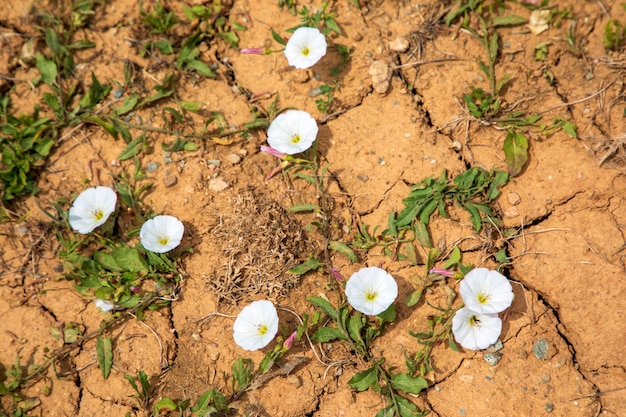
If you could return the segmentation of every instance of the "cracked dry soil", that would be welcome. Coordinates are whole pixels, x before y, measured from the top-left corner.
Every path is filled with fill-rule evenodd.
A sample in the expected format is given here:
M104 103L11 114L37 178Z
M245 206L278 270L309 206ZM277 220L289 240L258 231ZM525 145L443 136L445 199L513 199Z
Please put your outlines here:
M435 416L626 416L626 276L625 269L626 188L623 137L625 130L624 50L607 53L601 42L608 17L625 22L626 13L618 1L550 2L550 6L573 7L575 37L583 55L570 54L563 27L533 35L522 28L500 28L501 52L496 75L513 74L504 94L504 105L542 115L547 123L560 116L578 127L578 140L560 131L546 138L529 130L530 158L523 172L504 187L498 201L504 227L518 230L513 236L501 236L496 229L474 233L466 213L450 208L451 219L432 218L432 238L441 249L460 245L466 262L494 268L493 253L506 245L512 260L505 271L514 283L516 299L502 330L502 360L494 367L484 360L482 352L454 352L440 345L433 353L434 372L426 376L432 388L412 401ZM180 100L203 102L206 108L191 118L198 127L211 112L222 112L231 126L249 121L250 93L257 98L253 105L266 110L276 95L282 104L311 112L321 126L318 139L321 158L330 164L335 239L349 242L358 224L385 225L390 211L399 211L411 185L445 169L453 176L472 166L506 169L502 148L506 131L471 120L460 99L470 86L486 86L477 62L485 55L479 41L456 26L446 27L441 20L448 6L432 1L362 1L361 11L343 0L333 5L343 35L331 39L352 48L351 59L337 77L340 82L330 114L320 114L309 91L323 84L334 85L330 70L342 61L334 49L310 71L290 69L281 53L267 56L243 55L219 41L202 49L202 60L215 64L218 76L213 80L182 73L177 81ZM104 381L97 364L94 340L74 349L43 378L29 385L23 393L42 401L29 415L50 416L143 415L124 376L146 371L153 387L151 398L195 399L210 387L228 389L221 372L229 372L238 355L260 362L263 352L245 353L232 342L231 319L219 317L207 322L199 319L215 311L234 315L245 302L265 297L299 312L312 311L304 298L329 292L324 274L307 274L288 291L260 285L256 294L241 293L218 302L214 280L233 259L223 248L224 234L237 228L219 222L237 212L232 203L243 194L256 196L254 210L236 227L255 225L258 212L316 200L315 192L280 175L266 182L263 177L277 162L258 150L266 138L261 130L225 146L206 141L197 152L174 153L167 164L160 144L175 139L167 134L149 134L153 152L142 155L142 164L159 163L149 177L155 186L144 201L157 212L178 216L186 225L185 243L195 250L185 261L186 276L178 299L171 306L147 314L144 322L129 319L114 327L114 363L111 376ZM87 332L97 329L103 317L90 300L80 297L59 272L58 245L33 197L13 208L27 215L25 222L0 224L0 360L6 367L20 351L23 367L43 362L44 349L62 348L49 329L75 322ZM307 344L301 342L289 355L303 358L289 374L282 373L239 399L235 415L298 416L369 416L383 407L383 399L373 392L353 393L346 382L365 366L357 361L340 368L328 368L317 362ZM138 1L111 0L97 7L96 19L77 35L93 41L97 47L77 52L76 78L88 80L93 70L99 80L122 80L124 60L132 61L147 91L172 70L167 57L140 56L133 40L143 37ZM38 199L43 203L63 197L69 199L86 185L111 185L112 175L131 167L132 162L112 163L126 146L93 127L82 126L57 145L40 178ZM390 364L404 370L403 351L415 352L419 347L408 331L425 331L427 316L435 311L422 302L411 309L403 302L423 273L423 266L393 261L375 249L361 253L362 263L352 264L339 254L331 260L345 277L363 266L382 264L399 281L398 317L373 347ZM13 106L29 113L43 90L27 84L38 72L17 58L33 31L32 0L0 4L0 87L11 92ZM241 47L274 46L270 29L280 32L299 23L298 18L280 10L274 1L234 0L226 4L231 19L247 27L239 34ZM391 68L388 90L374 84L368 70L376 60ZM307 239L303 226L313 219L292 214L285 237ZM158 127L165 102L136 115ZM294 246L289 262L319 250L313 234L311 246ZM350 353L335 345L321 347L332 361L351 357ZM547 61L534 61L532 51L540 42L550 42ZM444 289L436 288L425 297L433 306L446 302ZM163 3L182 17L182 5L203 3L167 1ZM506 11L528 17L528 10L507 1ZM290 333L296 325L292 317L281 311L280 320ZM541 360L532 351L538 342L548 349ZM275 265L263 272L280 277L285 271ZM399 37L409 42L406 49L391 48ZM179 24L175 30L183 36L191 29ZM271 247L257 259L275 256ZM555 76L551 83L543 75L547 69ZM10 407L11 398L3 397L2 407ZM256 242L259 234L241 233ZM210 186L216 179L225 189Z

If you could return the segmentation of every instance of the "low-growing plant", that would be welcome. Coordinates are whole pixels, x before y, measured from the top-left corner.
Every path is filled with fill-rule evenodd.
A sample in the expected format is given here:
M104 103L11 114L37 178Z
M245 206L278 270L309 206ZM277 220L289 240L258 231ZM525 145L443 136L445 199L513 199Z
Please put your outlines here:
M607 49L615 51L620 49L624 43L626 39L626 27L619 21L610 18L605 26L604 31L603 44Z

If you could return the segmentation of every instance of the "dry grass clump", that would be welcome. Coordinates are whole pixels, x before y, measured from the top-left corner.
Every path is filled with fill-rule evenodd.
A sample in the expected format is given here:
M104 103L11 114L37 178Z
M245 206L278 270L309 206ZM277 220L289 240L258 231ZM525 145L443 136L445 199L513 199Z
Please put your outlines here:
M248 188L235 197L231 198L232 210L221 215L217 225L209 234L214 238L224 260L212 273L206 276L207 286L219 299L234 303L246 296L253 294L262 294L274 298L285 296L291 288L299 282L299 276L287 272L310 254L314 246L304 231L301 224L275 201L258 193L254 188Z

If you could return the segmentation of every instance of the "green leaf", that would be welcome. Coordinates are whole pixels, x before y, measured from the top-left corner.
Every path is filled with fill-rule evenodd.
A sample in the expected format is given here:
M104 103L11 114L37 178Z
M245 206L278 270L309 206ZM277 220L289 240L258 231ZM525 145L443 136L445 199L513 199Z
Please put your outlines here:
M208 78L215 78L216 74L204 63L198 60L192 60L186 63L187 68L193 69L201 75L202 75Z
M397 315L397 310L396 312L395 304L391 304L386 310L378 314L377 316L379 319L381 324L388 322L392 322L396 319Z
M516 26L526 24L528 20L522 17L514 15L509 16L496 16L491 19L490 24L493 27L505 27Z
M145 134L142 134L130 142L122 152L117 158L120 161L126 160L132 158L137 155L138 155L142 148L142 146L145 140Z
M508 131L504 144L504 152L509 174L513 177L519 174L522 170L528 159L528 142L526 137L521 133L510 130Z
M191 102L183 101L178 103L180 107L186 110L195 112L199 111L202 107L203 103L199 102Z
M118 265L126 271L133 272L142 272L146 273L150 271L149 270L145 258L142 257L137 249L126 246L116 248L112 251L112 255Z
M45 56L38 52L35 57L36 61L36 65L41 75L43 82L51 86L54 85L58 72L57 67L54 61L45 58Z
M396 396L396 400L398 404L398 411L401 417L417 417L424 416L426 412L420 412L415 405L405 398L400 396Z
M96 349L99 366L102 372L104 379L107 379L110 374L113 359L112 344L110 335L105 337L97 337L96 342Z
M125 114L131 111L136 107L138 100L139 96L137 94L133 94L133 95L126 97L120 106L112 107L112 109L116 115L120 116Z
M156 415L160 415L165 412L168 411L176 411L178 408L178 404L168 397L165 397L158 401L154 404L154 412Z
M284 46L285 46L287 42L276 32L272 29L271 32L273 39L280 44Z
M293 213L304 212L308 212L315 211L319 209L319 206L309 203L306 203L302 204L298 204L291 206L287 208L287 211Z
M332 327L328 327L324 326L317 329L313 335L312 334L312 339L319 343L323 343L339 339L346 340L346 336L339 329Z
M311 258L306 261L287 271L288 273L296 275L302 275L312 270L316 270L325 265L317 258Z
M562 128L564 132L568 134L571 138L577 139L577 126L572 123L566 120L561 119L562 123Z
M108 253L98 251L93 254L93 260L95 261L108 271L119 272L124 271L117 263L112 255Z
M507 172L500 170L496 169L491 172L495 172L495 175L491 182L487 195L488 200L493 200L499 196L500 192L499 188L507 183L509 179L509 176Z
M423 246L427 247L431 247L433 246L431 242L429 232L427 228L427 225L421 222L417 221L414 225L414 232L418 240Z
M353 376L348 382L349 386L359 392L364 391L378 384L378 366L374 366L370 368Z
M344 243L337 241L331 241L328 246L328 249L335 251L342 254L347 257L350 261L354 262L358 262L358 258L353 250L348 246Z
M443 269L449 269L459 263L461 259L461 252L458 246L455 246L452 251L447 261L443 264Z
M310 302L310 303L319 308L332 319L336 322L338 321L338 313L336 309L331 305L329 301L322 297L310 297L306 300Z
M195 414L193 415L199 417L208 417L216 413L229 411L228 401L225 396L215 389L213 387L211 390L207 391L200 396L194 406L189 409Z
M351 339L356 342L365 345L361 335L361 331L365 325L364 321L364 317L361 313L356 313L348 318L347 329Z
M424 378L420 377L414 377L407 373L402 373L398 374L394 374L392 377L392 386L394 389L402 391L406 393L418 395L422 390L428 389L428 382Z
M406 303L409 307L413 306L419 302L421 298L423 293L423 289L419 289L411 293L407 299Z
M52 50L55 55L59 56L61 53L61 47L59 41L58 36L56 32L50 28L47 28L45 32L45 38L47 46Z

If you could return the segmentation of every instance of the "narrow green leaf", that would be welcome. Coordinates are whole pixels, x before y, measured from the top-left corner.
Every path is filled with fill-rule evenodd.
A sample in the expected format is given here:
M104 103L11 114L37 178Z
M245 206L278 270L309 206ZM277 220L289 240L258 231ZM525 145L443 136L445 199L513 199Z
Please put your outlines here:
M122 270L115 260L111 254L99 251L98 251L93 254L93 260L95 261L108 271L117 272L121 272Z
M101 337L97 337L96 342L96 349L99 366L102 372L104 379L107 379L110 374L111 369L113 360L112 343L110 335L103 338Z
M132 158L137 155L138 155L142 148L142 146L145 140L145 136L146 135L142 134L130 142L117 158L120 161L126 160Z
M526 137L521 133L510 130L508 131L504 144L504 152L509 174L513 177L519 174L522 170L528 159L528 142Z
M284 46L285 46L287 42L276 32L272 29L271 32L273 39L280 44Z
M358 262L358 258L355 253L350 247L343 243L338 241L331 241L328 246L328 249L335 251L342 254L347 257L350 261L354 262Z
M443 264L443 269L449 269L454 266L458 264L461 260L461 252L458 246L455 246L452 251L447 261Z
M195 112L199 111L202 107L203 103L199 102L191 102L183 101L178 103L180 107L186 110Z
M56 56L59 56L61 53L61 48L58 37L57 33L52 29L51 28L47 28L45 32L45 38L47 46L51 49Z
M361 335L361 331L365 325L364 321L364 317L361 313L357 313L352 315L348 318L347 329L351 339L356 342L365 345Z
M401 417L416 417L423 416L425 413L420 412L415 405L405 398L400 396L396 396L396 400L398 404L398 411Z
M316 270L324 265L318 258L311 258L306 261L287 271L288 273L296 275L302 275L310 271Z
M414 225L414 232L418 240L422 246L429 247L433 246L431 242L429 232L426 224L417 221Z
M130 96L126 97L120 106L116 106L112 108L116 115L120 116L125 114L131 111L136 107L138 100L139 96L137 94L133 94Z
M319 206L309 203L305 203L303 204L297 204L287 208L287 211L293 213L304 212L308 212L315 211L319 209Z
M508 27L521 25L525 24L529 21L522 17L514 15L508 16L495 16L491 19L490 23L492 27Z
M215 78L216 74L204 63L198 60L192 60L186 63L186 67L189 68L193 69L201 75L202 75L208 78Z
M509 178L508 173L504 171L496 169L496 170L492 171L496 173L492 180L487 193L487 199L491 201L498 197L500 193L500 187L504 185L508 182Z

